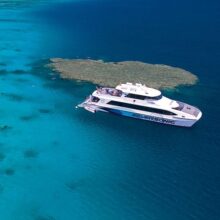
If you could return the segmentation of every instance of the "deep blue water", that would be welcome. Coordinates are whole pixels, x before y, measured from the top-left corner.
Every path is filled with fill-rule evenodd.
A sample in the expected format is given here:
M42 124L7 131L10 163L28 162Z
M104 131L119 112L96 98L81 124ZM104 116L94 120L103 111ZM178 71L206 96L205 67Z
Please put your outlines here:
M220 3L216 1L176 1L148 0L130 1L99 0L55 1L43 0L38 2L34 1L0 1L0 150L0 219L9 220L37 220L110 219L195 220L220 220L220 146L219 129L220 117L219 88L220 78L219 71L220 49ZM187 129L161 125L150 122L135 120L103 114L93 114L80 110L75 110L74 106L83 100L96 86L86 83L78 83L59 79L58 75L44 66L50 57L83 58L103 59L112 61L129 60L138 60L153 63L161 63L181 67L196 74L200 79L197 85L190 87L181 87L172 91L163 91L167 96L198 106L203 112L203 118L194 127Z

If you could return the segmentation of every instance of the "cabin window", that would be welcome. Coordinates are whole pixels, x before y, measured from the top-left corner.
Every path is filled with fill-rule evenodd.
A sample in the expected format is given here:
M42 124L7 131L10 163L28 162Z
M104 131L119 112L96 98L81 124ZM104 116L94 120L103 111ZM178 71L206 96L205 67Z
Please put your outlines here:
M142 106L126 103L119 102L115 101L111 101L107 104L112 105L118 106L122 107L131 108L138 110L150 112L159 114L170 115L177 115L174 113L166 110L153 108L149 107Z
M143 100L147 97L146 96L134 94L129 93L126 97L129 98L138 99Z
M177 103L180 105L178 107L172 108L176 110L182 111L182 109L183 109L185 104L181 102L177 101Z
M147 97L149 96L145 97L148 99L155 100L160 100L162 97L162 93L161 95L153 97Z
M154 97L145 96L141 95L133 94L129 93L129 94L125 96L128 98L138 99L142 100L149 99L154 100L158 100L162 98L162 95L161 95Z
M96 102L97 103L100 99L94 96L92 96L91 100L92 102Z

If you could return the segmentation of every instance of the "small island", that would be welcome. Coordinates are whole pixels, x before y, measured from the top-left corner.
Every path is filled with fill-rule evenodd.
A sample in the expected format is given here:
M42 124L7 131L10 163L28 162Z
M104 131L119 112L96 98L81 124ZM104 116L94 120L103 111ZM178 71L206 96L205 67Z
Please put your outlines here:
M180 68L165 65L157 64L150 64L142 62L136 61L110 62L105 62L101 60L81 59L69 59L54 58L50 59L51 63L47 65L55 71L59 73L62 78L75 80L86 81L96 84L114 87L120 83L126 82L147 84L147 86L159 89L163 89L174 88L180 85L192 85L196 83L198 79L197 76L187 71Z

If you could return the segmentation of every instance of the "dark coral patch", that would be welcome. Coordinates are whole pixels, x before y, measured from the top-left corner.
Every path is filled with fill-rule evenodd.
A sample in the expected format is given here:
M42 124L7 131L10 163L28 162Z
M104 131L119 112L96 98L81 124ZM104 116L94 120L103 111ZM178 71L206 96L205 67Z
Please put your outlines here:
M78 185L73 182L70 182L65 184L67 188L71 190L72 191L76 190L78 186L76 186Z
M22 83L26 83L30 81L27 79L22 78L18 78L14 80L16 81L14 82Z
M53 112L49 109L44 109L42 108L38 110L41 114L42 113L47 114Z
M4 67L8 65L5 63L0 62L0 66L3 66Z
M15 171L15 170L11 168L6 168L8 169L4 169L6 170L4 171L6 175L10 176L14 175Z
M11 129L12 127L8 125L0 125L0 131L6 131Z
M14 51L19 52L23 51L22 50L18 48L17 48L15 49L14 50Z
M34 119L38 116L34 114L32 115L21 116L20 119L24 121L29 121Z
M25 74L27 72L23 70L18 70L20 69L12 71L10 71L14 74Z
M74 180L69 182L65 184L67 188L68 188L72 191L74 191L81 187L85 184L85 180L83 179L79 179L81 180Z
M0 95L8 98L13 101L19 101L19 102L24 100L25 98L23 96L16 94L11 93L7 93L1 92Z
M53 141L52 142L53 147L54 146L58 146L59 145L59 141L55 140Z
M5 159L5 155L1 152L0 153L0 161L3 161Z
M36 158L38 155L39 154L36 150L32 149L28 149L24 151L24 157L27 158Z
M55 220L55 218L51 216L38 216L33 219L35 220Z

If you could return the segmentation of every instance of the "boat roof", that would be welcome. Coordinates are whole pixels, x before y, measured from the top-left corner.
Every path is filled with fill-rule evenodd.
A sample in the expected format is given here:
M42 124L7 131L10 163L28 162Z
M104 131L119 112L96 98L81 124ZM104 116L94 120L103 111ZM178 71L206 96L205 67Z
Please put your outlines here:
M117 87L116 85L116 89L120 90L125 93L140 95L151 97L156 97L161 95L161 92L159 90L148 87L145 85L138 83L134 84L127 82L128 83L118 85Z

